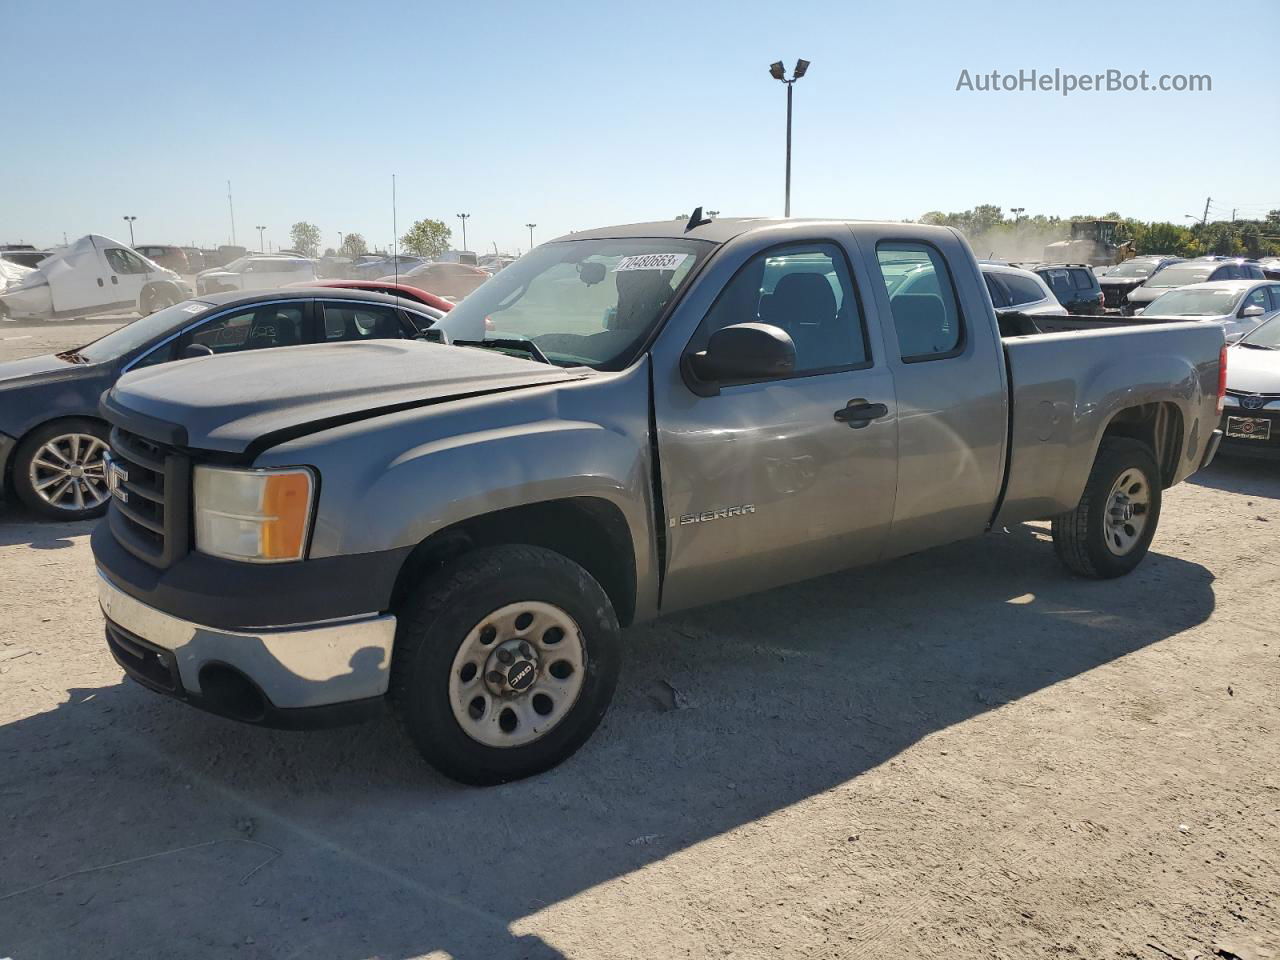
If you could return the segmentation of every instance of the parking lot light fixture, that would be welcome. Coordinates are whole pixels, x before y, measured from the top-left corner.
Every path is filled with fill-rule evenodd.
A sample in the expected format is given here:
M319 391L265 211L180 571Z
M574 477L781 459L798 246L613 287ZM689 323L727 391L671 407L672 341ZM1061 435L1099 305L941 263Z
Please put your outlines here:
M787 93L786 150L785 181L785 195L784 216L790 218L791 166L791 140L792 120L793 86L796 81L806 74L811 62L798 58L791 79L786 79L785 68L780 60L771 64L769 70L771 77L785 84Z
M533 231L537 224L535 223L527 223L525 226L528 228L530 237L530 249L532 249L534 245L533 235Z
M130 236L130 247L134 247L134 234L133 223L138 218L135 216L129 216L127 215L122 218L128 223Z
M263 237L266 226L262 225L258 225L254 228L259 232L260 238L260 253L264 252L263 241Z
M464 251L468 250L466 238L466 224L471 215L468 213L458 213L456 216L460 219L462 226L462 250Z

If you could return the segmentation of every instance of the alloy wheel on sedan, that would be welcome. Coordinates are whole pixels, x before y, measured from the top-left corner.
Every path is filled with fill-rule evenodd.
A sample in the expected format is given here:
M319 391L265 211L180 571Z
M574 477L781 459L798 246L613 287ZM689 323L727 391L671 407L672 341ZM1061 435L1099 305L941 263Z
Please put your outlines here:
M77 513L93 510L104 504L109 496L104 455L108 449L106 443L95 435L80 433L70 433L52 437L36 450L29 466L30 487L41 500L56 510Z

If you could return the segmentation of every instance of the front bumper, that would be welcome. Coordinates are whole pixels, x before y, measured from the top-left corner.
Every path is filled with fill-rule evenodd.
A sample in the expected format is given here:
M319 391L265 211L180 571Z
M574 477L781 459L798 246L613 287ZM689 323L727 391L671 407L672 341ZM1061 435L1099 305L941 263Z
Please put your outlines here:
M128 675L149 688L233 719L269 726L290 727L328 726L358 721L383 709L397 618L376 613L334 621L291 625L285 628L235 631L210 627L176 617L148 605L124 592L99 569L99 599L106 620L107 642L115 658Z

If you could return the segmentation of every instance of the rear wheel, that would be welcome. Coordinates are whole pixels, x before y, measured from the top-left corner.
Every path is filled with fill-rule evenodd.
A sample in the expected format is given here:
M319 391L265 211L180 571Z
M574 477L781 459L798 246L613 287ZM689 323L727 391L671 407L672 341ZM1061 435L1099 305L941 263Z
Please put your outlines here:
M606 712L616 684L619 666L618 623L607 594L586 570L559 554L539 547L514 545L482 549L462 557L425 583L402 606L395 644L390 692L396 712L422 756L445 775L468 784L487 785L518 779L547 770L573 754L590 736Z
M101 422L82 418L74 418L50 423L36 429L21 442L15 452L13 467L13 486L20 500L35 513L50 519L73 521L101 516L106 510L109 497L104 456L107 450L107 426Z
M1079 575L1097 578L1112 578L1127 574L1139 564L1148 551L1159 521L1162 488L1154 455L1147 445L1129 438L1110 438L1102 442L1080 502L1074 510L1053 519L1052 532L1056 554L1068 568Z

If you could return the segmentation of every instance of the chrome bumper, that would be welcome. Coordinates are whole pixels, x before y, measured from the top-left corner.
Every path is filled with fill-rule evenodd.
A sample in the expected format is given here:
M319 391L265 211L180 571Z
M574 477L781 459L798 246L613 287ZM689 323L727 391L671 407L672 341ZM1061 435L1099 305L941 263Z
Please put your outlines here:
M183 620L146 605L121 590L99 570L99 600L109 625L172 654L184 693L201 696L200 672L206 665L223 664L237 669L257 685L273 706L282 710L327 706L383 696L387 690L396 617L374 613L364 617L251 632L224 631Z

